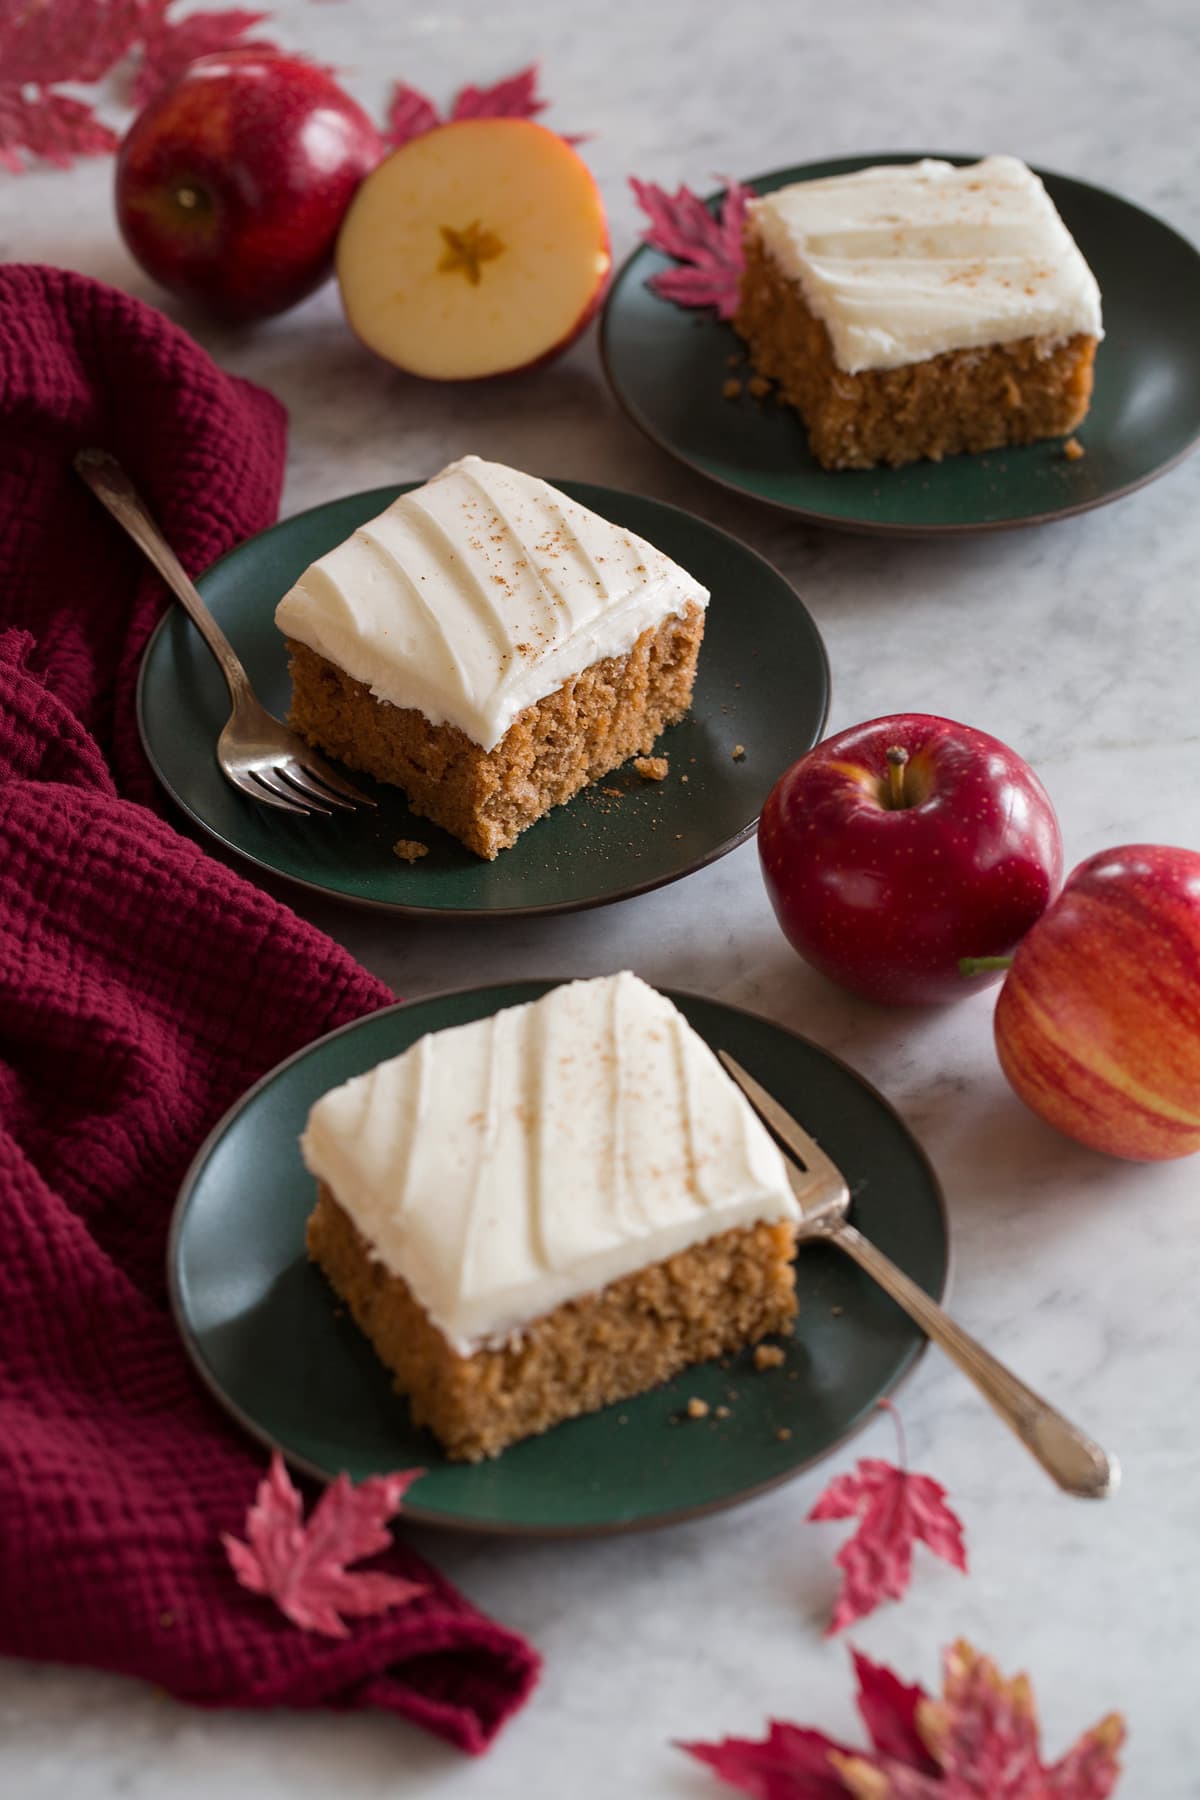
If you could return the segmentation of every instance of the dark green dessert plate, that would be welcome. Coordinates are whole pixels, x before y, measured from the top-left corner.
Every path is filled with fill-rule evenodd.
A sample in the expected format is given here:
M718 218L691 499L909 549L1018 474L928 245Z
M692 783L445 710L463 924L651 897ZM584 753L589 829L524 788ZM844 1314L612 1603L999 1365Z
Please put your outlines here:
M216 1126L184 1180L171 1229L169 1273L174 1314L195 1367L218 1399L247 1430L309 1474L325 1479L344 1469L353 1478L416 1466L426 1470L405 1506L410 1518L448 1528L510 1534L580 1535L649 1528L733 1505L788 1479L845 1441L910 1369L925 1345L919 1330L853 1264L825 1245L801 1248L797 1268L800 1308L782 1367L757 1373L750 1354L692 1368L661 1388L513 1446L494 1462L451 1464L392 1391L389 1377L304 1251L304 1227L315 1193L296 1146L309 1109L323 1091L402 1051L429 1031L458 1025L539 996L555 983L529 981L437 996L370 1015L304 1049L258 1083ZM670 995L710 1045L729 1050L813 1132L849 1176L856 1223L932 1295L942 1295L948 1267L947 1227L939 1185L922 1151L885 1100L846 1065L779 1025L707 999ZM686 1417L692 1396L709 1402L708 1418Z
M697 517L652 499L576 482L560 482L563 492L652 542L712 591L691 713L655 746L671 763L663 782L644 782L628 764L541 820L489 864L410 811L400 790L353 776L379 807L327 818L296 819L256 804L224 781L215 759L215 743L230 710L223 677L193 626L177 606L166 615L146 649L139 682L138 717L146 754L165 789L198 826L252 864L327 895L404 914L480 916L566 911L612 902L677 880L736 847L752 833L773 780L820 737L828 709L829 677L826 653L812 618L784 577L745 544ZM197 585L232 642L265 706L282 717L290 705L286 650L273 618L276 603L307 566L416 482L347 496L295 516L238 546L202 575ZM425 843L429 853L414 865L399 861L392 848L402 838Z
M1169 469L1193 448L1200 434L1200 253L1165 223L1108 191L1063 176L1037 171L1100 284L1106 334L1097 351L1092 408L1077 433L1085 457L1069 461L1060 440L890 469L827 472L811 457L798 415L771 398L723 397L730 357L745 349L730 324L655 297L646 279L674 264L647 246L636 251L617 274L607 300L601 331L602 357L613 392L632 421L663 449L716 482L824 526L901 536L972 532L1035 524L1085 511L1128 494ZM841 175L880 163L908 163L927 155L962 164L978 158L937 152L875 153L777 170L747 184L762 194L796 181Z

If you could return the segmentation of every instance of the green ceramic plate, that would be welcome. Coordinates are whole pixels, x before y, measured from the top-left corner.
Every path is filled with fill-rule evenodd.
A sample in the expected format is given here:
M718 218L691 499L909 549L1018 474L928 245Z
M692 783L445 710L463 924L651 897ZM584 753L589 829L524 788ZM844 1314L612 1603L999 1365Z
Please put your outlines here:
M229 710L218 667L180 608L169 611L146 648L137 705L143 744L161 783L188 815L216 840L260 868L349 901L403 913L470 916L566 911L622 899L678 879L730 851L750 835L777 774L821 736L830 696L827 656L812 618L784 578L750 548L710 524L667 504L587 484L560 482L565 493L654 543L708 586L712 594L691 714L659 740L672 765L664 783L645 783L627 766L548 815L490 865L411 812L399 790L353 776L379 809L324 819L294 819L254 804L223 780L213 750ZM197 585L232 641L267 709L283 717L290 701L285 648L272 620L277 601L305 568L415 483L347 496L298 515L239 545L205 573ZM391 846L402 837L427 843L430 854L413 866L397 860Z
M731 325L655 298L646 279L673 264L649 247L637 250L618 273L607 300L601 332L602 357L615 395L634 423L669 453L719 483L824 525L865 532L912 536L1016 527L1082 512L1130 493L1177 463L1200 438L1200 254L1166 224L1116 195L1075 180L1041 171L1047 189L1097 277L1102 292L1106 335L1098 350L1093 405L1078 435L1087 455L1074 463L1064 457L1060 440L892 470L824 471L810 455L803 427L794 413L769 399L723 399L728 357L743 348ZM882 162L906 163L931 154L961 164L977 158L938 152L877 153L784 169L754 178L749 185L764 193L798 180L839 175Z
M172 1302L185 1343L203 1380L245 1429L317 1478L345 1469L354 1478L419 1464L429 1471L412 1491L409 1516L438 1526L503 1533L572 1535L647 1528L732 1505L793 1476L854 1432L917 1359L925 1341L915 1327L854 1265L827 1247L805 1247L798 1262L799 1315L783 1368L757 1374L748 1355L696 1368L650 1394L560 1426L480 1467L449 1463L430 1434L415 1429L382 1367L305 1256L302 1233L314 1193L296 1146L308 1109L319 1095L433 1031L467 1022L545 993L552 982L523 982L438 996L374 1014L318 1041L265 1077L221 1121L195 1159L177 1202L168 1254ZM676 993L671 996L710 1045L727 1048L817 1134L851 1180L856 1222L930 1293L941 1296L947 1275L947 1232L940 1189L922 1152L888 1104L856 1074L811 1043L770 1022L709 1000ZM731 1409L728 1419L680 1419L693 1394Z

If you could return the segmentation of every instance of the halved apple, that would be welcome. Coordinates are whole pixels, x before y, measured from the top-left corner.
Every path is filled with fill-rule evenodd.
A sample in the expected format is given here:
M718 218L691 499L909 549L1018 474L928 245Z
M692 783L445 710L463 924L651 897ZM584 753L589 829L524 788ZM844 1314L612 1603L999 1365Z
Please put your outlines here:
M563 350L585 326L598 304L611 263L605 211L593 176L577 153L558 135L532 121L498 118L446 123L396 150L361 183L347 213L338 240L336 265L343 306L352 329L368 347L400 369L432 379L463 380L523 369Z

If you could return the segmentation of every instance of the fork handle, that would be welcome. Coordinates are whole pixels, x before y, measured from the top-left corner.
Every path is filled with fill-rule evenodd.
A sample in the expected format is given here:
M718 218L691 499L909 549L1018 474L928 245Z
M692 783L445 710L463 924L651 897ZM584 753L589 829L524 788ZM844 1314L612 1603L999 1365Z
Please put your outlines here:
M1114 1490L1120 1477L1118 1462L1021 1381L955 1321L881 1251L848 1222L842 1222L822 1234L844 1251L894 1299L975 1384L979 1391L1062 1489L1083 1498L1103 1498Z
M154 566L189 615L220 666L235 704L251 691L247 674L225 635L192 582L121 464L108 451L87 447L76 454L73 467Z

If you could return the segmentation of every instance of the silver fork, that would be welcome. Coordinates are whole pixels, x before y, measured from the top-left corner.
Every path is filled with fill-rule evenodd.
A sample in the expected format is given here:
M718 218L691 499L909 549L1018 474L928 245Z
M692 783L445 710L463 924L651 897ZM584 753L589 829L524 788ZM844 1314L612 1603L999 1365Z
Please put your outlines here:
M718 1052L721 1060L768 1126L798 1159L801 1167L785 1156L789 1179L802 1214L799 1239L834 1243L871 1276L956 1363L1062 1489L1081 1498L1105 1498L1119 1483L1119 1463L1021 1381L957 1323L847 1219L851 1196L842 1172L776 1100L725 1051Z
M375 805L258 701L243 666L121 465L108 452L92 448L79 451L74 460L76 471L153 564L191 618L221 668L230 692L232 711L216 742L216 759L224 775L233 786L256 801L281 811L302 816Z

